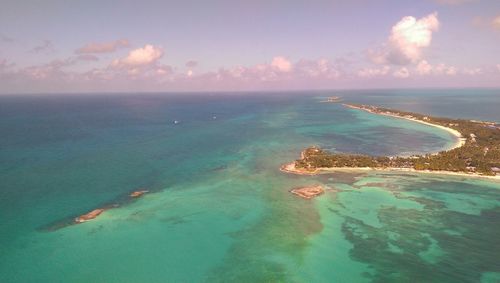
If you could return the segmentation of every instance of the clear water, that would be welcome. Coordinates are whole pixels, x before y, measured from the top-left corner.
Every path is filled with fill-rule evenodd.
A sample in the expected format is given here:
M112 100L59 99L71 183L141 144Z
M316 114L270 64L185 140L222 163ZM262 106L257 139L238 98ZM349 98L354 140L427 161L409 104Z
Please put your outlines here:
M4 96L0 100L0 282L395 282L499 282L500 275L500 183L477 179L414 174L373 173L337 173L312 177L283 174L278 169L281 164L296 159L304 147L315 144L334 151L389 155L436 151L451 145L454 141L449 134L433 127L344 108L340 104L319 103L325 96L340 95L350 102L373 104L436 115L500 121L500 90L376 91L345 92L217 94L155 94ZM294 186L323 183L329 189L324 195L311 201L298 198L287 192ZM75 217L95 208L115 203L120 205L92 221L79 225L67 225ZM144 186L152 192L135 201L128 201L127 193Z

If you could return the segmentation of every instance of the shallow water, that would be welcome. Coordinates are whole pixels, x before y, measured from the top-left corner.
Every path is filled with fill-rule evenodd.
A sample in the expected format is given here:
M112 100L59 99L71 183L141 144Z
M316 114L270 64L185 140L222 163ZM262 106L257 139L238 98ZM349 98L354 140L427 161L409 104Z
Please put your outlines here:
M280 165L296 158L305 146L318 145L333 151L391 155L436 151L454 144L450 134L434 127L345 108L339 104L319 103L324 96L339 94L319 92L282 94L144 95L17 96L0 98L0 216L0 282L270 282L406 282L497 282L500 277L499 257L500 253L500 184L485 180L433 175L382 173L337 173L310 177L284 174L278 170ZM449 113L443 103L459 96L454 107L468 109L465 91L449 91L434 97L431 91L388 93L340 92L348 101L374 104L414 111L439 115ZM301 199L287 192L294 186L323 183L328 189L325 194L311 201ZM113 202L121 205L105 212L95 220L79 225L64 226L76 216ZM476 103L482 99L500 107L499 91L474 90ZM479 116L463 110L465 118L500 120L497 113L482 111ZM144 186L152 192L139 199L127 202L127 193ZM425 108L430 100L441 106L437 112L433 107ZM414 101L406 109L401 101Z

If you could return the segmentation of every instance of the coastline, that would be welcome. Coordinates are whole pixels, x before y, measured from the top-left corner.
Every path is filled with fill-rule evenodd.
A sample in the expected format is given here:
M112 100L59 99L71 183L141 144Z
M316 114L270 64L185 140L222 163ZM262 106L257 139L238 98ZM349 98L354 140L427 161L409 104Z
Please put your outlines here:
M296 169L295 165L295 161L291 163L285 164L280 167L280 171L282 172L299 175L306 175L311 176L323 174L327 174L337 172L368 171L394 172L417 173L421 173L441 175L449 175L461 177L480 178L484 178L486 179L500 181L500 175L491 176L487 175L482 175L475 173L456 172L452 171L432 170L418 170L411 168L389 167L383 168L361 167L326 167L316 168L313 170Z
M476 173L459 172L440 170L419 170L407 167L325 167L319 167L312 170L302 169L296 168L295 161L281 166L280 171L293 174L302 175L307 175L311 176L321 174L326 174L334 172L365 171L407 172L416 173L423 173L441 175L449 175L462 177L479 178L500 181L500 175L484 175ZM364 111L373 114L403 119L435 127L446 131L456 137L456 142L450 148L439 151L450 151L454 149L459 148L465 145L467 140L458 130L441 125L432 123L410 116L410 117L394 114L387 112L378 112L374 111L369 108L343 103L342 105L349 108ZM305 149L300 155L301 160L305 158ZM439 152L426 154L437 155Z
M425 121L418 119L401 116L388 113L380 113L372 111L368 109L349 104L342 103L342 105L348 108L360 110L373 114L378 115L388 116L389 117L403 119L435 127L446 131L455 136L456 142L449 148L443 150L447 151L455 149L464 146L466 142L466 138L457 130L437 124L435 124ZM436 152L429 154L438 154Z

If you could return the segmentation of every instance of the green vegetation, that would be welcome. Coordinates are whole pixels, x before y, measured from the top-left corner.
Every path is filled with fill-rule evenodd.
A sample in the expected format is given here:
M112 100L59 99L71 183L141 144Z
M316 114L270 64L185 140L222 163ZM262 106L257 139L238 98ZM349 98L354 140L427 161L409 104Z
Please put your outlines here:
M295 161L296 168L306 170L314 170L318 168L349 167L394 168L412 168L418 170L438 170L458 172L478 173L485 175L495 175L500 169L500 127L494 123L477 121L431 117L420 114L362 105L347 105L347 106L378 114L393 115L420 120L454 129L460 132L466 140L464 146L447 151L443 151L436 154L418 155L407 157L387 157L351 154L343 154L331 153L315 147L308 148L303 153L303 158Z

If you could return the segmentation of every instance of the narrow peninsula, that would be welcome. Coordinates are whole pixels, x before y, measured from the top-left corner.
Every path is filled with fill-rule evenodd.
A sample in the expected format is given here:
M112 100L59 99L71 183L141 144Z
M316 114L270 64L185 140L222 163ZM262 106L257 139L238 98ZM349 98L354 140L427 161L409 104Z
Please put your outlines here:
M312 175L328 171L337 171L351 169L363 169L428 172L473 176L485 176L500 179L500 125L492 122L435 117L414 113L367 105L342 104L347 107L375 114L405 119L438 127L451 133L457 138L457 142L450 149L436 153L430 153L422 155L414 155L406 157L398 156L374 156L358 154L336 153L328 152L317 147L311 147L304 150L301 154L301 158L291 163L282 166L280 170L290 173Z

